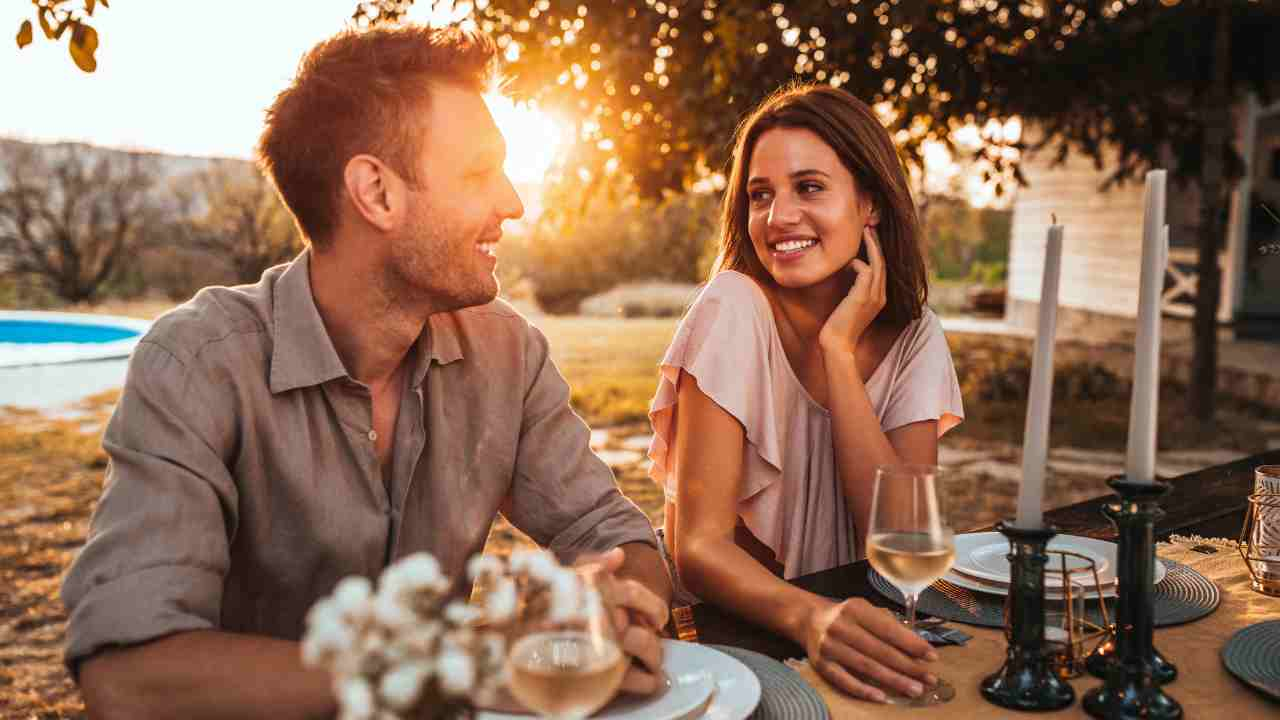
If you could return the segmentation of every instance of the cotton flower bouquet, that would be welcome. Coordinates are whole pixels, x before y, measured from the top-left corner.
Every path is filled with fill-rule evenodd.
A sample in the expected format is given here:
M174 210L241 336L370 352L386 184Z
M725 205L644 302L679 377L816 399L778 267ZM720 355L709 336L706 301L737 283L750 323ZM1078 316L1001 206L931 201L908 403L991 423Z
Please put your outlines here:
M408 556L384 569L376 588L367 578L353 576L341 580L330 595L318 601L308 613L302 647L304 664L327 669L333 678L341 720L391 720L397 718L472 718L475 706L493 703L507 680L506 661L508 643L518 624L583 618L601 608L600 594L583 584L577 572L562 566L545 551L514 552L508 562L493 556L476 556L467 564L468 579L489 591L479 605L449 599L450 579L443 575L436 559L425 552Z

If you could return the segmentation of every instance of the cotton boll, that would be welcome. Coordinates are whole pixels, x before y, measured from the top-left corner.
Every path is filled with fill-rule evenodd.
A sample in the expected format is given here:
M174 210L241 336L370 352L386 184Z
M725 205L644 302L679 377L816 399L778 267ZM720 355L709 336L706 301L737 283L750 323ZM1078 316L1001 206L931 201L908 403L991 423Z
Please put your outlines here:
M445 607L444 616L447 621L452 624L462 626L469 625L483 617L483 613L477 608L461 601L452 601Z
M304 663L311 665L321 664L329 654L342 654L348 651L354 639L354 635L348 626L336 620L327 618L321 622L310 626L304 638L302 650Z
M380 584L379 592L386 590L396 594L424 589L440 590L448 587L447 579L442 574L438 561L428 553L415 553L398 561L384 571Z
M418 700L423 681L428 675L428 668L422 663L404 663L393 668L382 676L379 688L379 696L392 708L398 710L406 710L412 707Z
M469 579L475 581L487 574L498 575L502 573L503 569L502 561L493 556L476 555L468 562L467 571Z
M474 660L462 649L452 644L446 644L442 651L437 663L436 672L442 689L447 695L458 696L466 696L475 685L476 671Z
M551 604L549 619L553 622L561 622L574 619L579 615L581 600L581 584L579 578L573 571L565 569L558 569L549 580L551 595Z
M490 620L501 623L513 618L518 606L518 592L515 582L509 578L502 578L495 583L485 600L485 607Z
M343 717L355 720L366 720L373 717L375 709L375 699L372 687L368 681L362 677L357 676L345 679L342 684L339 699L343 709Z
M541 550L525 550L512 553L510 565L513 572L524 572L537 579L547 583L560 567L554 557L549 552Z
M332 598L326 597L318 601L309 609L305 618L306 625L310 627L330 624L342 621L340 608Z
M373 615L376 620L385 627L393 631L412 626L417 620L417 615L398 598L392 595L386 594L380 592L373 601Z
M332 601L338 610L346 614L358 613L364 604L368 601L372 594L372 583L366 578L358 576L350 576L339 582L332 593Z

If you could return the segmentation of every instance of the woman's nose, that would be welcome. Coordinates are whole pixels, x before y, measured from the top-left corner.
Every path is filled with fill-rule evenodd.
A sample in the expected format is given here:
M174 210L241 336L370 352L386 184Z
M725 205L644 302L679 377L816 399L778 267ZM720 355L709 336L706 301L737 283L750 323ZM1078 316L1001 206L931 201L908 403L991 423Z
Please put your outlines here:
M773 228L783 228L793 225L798 221L799 213L797 206L788 196L779 193L774 199L770 207L768 219L768 225Z

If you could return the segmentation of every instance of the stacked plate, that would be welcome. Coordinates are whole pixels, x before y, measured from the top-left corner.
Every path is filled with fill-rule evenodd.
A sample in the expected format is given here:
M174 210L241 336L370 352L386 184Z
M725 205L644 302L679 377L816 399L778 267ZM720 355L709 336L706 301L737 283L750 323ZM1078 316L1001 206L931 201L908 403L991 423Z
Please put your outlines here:
M1010 577L1010 566L1007 557L1010 551L1008 538L997 532L963 534L955 536L956 555L953 568L942 578L955 585L975 591L1007 596ZM1116 544L1079 536L1058 535L1048 543L1048 550L1070 551L1088 558L1096 564L1102 597L1115 597L1117 580ZM1046 596L1060 599L1063 582L1059 556L1050 555L1050 562L1045 574ZM1083 581L1089 591L1088 597L1097 597L1091 573L1072 573L1075 578ZM1087 567L1088 563L1078 558L1067 556L1067 570L1077 570ZM1154 582L1159 583L1166 576L1166 567L1158 559L1155 565Z

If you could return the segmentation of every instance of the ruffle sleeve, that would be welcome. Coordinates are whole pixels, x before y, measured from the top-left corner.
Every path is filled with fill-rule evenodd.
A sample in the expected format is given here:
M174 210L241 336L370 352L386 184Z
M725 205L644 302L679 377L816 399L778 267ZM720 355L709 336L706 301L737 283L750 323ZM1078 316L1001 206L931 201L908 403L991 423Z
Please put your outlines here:
M889 396L881 425L885 432L916 422L931 420L937 420L939 437L960 423L964 417L961 392L951 354L940 321L930 310L926 309L911 343L905 348L900 367Z
M676 495L675 458L675 410L678 399L677 386L681 371L696 378L699 389L743 426L748 448L739 503L750 498L781 478L782 446L779 424L780 402L771 368L771 312L763 293L748 276L732 271L718 273L701 293L681 322L661 363L659 384L648 413L654 433L648 455L652 462L650 477L663 486L667 500L674 501Z

